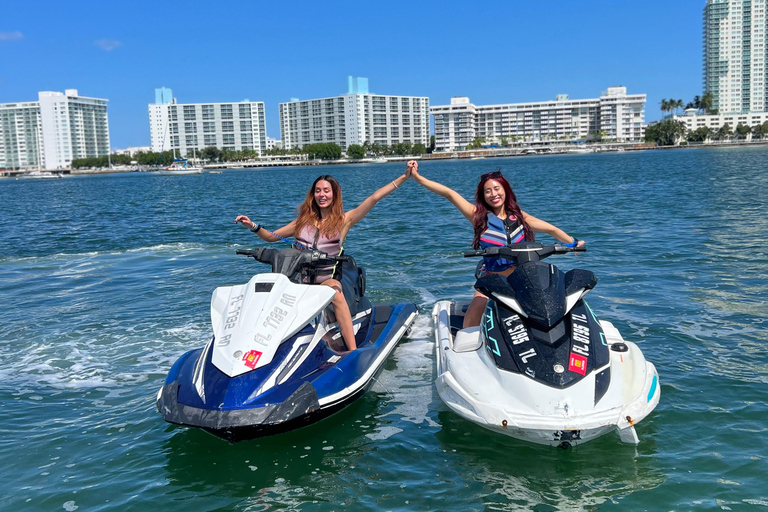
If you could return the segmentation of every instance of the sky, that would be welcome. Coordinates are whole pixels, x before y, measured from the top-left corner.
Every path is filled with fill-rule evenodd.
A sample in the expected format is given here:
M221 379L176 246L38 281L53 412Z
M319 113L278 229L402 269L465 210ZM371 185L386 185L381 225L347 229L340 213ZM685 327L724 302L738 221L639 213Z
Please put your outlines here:
M179 103L264 101L268 136L280 139L278 105L293 98L310 99L346 94L347 75L367 77L371 93L429 97L430 105L446 105L453 96L468 96L475 105L514 103L555 99L557 94L569 94L571 99L596 98L609 86L626 85L628 93L647 93L646 122L662 118L658 103L667 97L687 101L702 93L702 10L706 0L562 0L486 2L395 0L380 3L356 1L176 1L90 1L65 2L3 0L0 10L0 103L36 101L38 91L78 90L81 96L107 99L112 150L149 144L148 104L154 102L154 88L169 87Z

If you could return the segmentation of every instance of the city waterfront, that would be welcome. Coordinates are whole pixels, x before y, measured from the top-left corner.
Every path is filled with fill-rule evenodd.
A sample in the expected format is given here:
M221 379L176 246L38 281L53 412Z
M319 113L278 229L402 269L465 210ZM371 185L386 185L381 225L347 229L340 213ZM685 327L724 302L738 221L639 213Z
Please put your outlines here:
M242 283L265 267L235 255L235 250L261 243L249 231L232 223L237 214L245 214L272 229L290 221L316 174L332 174L342 183L347 210L403 172L404 163L238 170L188 176L163 176L147 173L73 176L56 180L0 180L0 298L1 405L3 409L0 500L2 510L312 510L764 510L768 505L767 489L768 337L768 256L762 239L768 230L766 146L509 158L422 161L421 172L471 197L479 175L500 166L513 185L524 210L588 241L587 254L547 260L562 267L593 269L600 281L587 298L595 311L638 345L658 369L663 392L657 410L636 427L641 444L629 447L611 435L567 451L527 444L495 435L457 417L442 404L435 391L430 307L439 299L471 297L475 261L461 257L472 238L471 227L451 204L410 181L382 201L350 234L345 247L368 272L368 294L373 302L415 302L422 309L413 329L395 351L371 394L336 416L289 434L231 445L204 433L165 424L155 409L155 396L171 364L185 351L203 345L210 335L209 299L215 286Z

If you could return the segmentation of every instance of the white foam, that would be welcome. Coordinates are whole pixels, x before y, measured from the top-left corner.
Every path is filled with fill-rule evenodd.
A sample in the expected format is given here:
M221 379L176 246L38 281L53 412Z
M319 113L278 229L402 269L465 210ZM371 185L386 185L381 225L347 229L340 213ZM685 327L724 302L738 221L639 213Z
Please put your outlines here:
M69 261L73 261L86 260L83 264L91 263L93 258L99 256L117 256L129 254L141 254L145 253L156 254L173 253L171 254L186 253L197 251L207 251L213 248L219 249L220 246L200 243L180 242L175 243L161 244L150 246L133 248L117 251L93 251L74 253L61 253L47 254L43 256L11 257L4 257L0 258L0 263L4 264L17 263L25 264L34 263L57 262L62 260Z
M118 322L95 328L91 326L66 333L64 327L46 332L44 340L32 337L24 343L0 344L0 357L13 363L0 366L0 379L21 390L28 388L38 390L48 388L63 390L77 390L101 388L107 391L109 396L119 396L124 389L136 386L164 375L181 354L192 348L202 347L210 338L209 327L198 322L162 329L160 325L146 325L138 332L127 333Z
M419 315L413 323L409 337L411 341L399 344L392 356L397 363L394 369L382 372L372 389L381 392L385 392L390 395L389 402L395 404L394 409L378 417L396 416L402 420L417 424L425 424L435 427L439 426L428 416L433 397L432 377L434 362L431 323L431 319L425 315Z
M367 434L366 433L366 437L372 440L379 441L387 439L403 431L403 430L396 427L389 426L385 426L380 428L375 432Z

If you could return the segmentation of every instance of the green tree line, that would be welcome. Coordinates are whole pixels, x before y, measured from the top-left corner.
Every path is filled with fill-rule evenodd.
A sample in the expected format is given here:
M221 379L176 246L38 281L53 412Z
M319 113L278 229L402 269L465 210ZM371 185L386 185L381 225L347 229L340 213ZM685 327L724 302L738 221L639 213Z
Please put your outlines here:
M166 151L161 153L151 152L143 152L137 153L133 156L113 154L110 157L106 156L78 159L74 159L71 164L72 169L87 168L105 168L109 166L110 160L112 165L130 165L134 162L139 165L144 166L151 166L160 165L167 166L171 164L174 158L172 151Z
M690 142L703 142L709 140L726 141L735 139L744 140L751 134L754 139L765 139L768 134L768 121L754 126L739 124L734 129L727 123L716 130L708 127L700 127L689 132L682 121L671 119L666 119L658 123L649 125L646 129L645 136L646 142L654 142L660 146L674 145L683 141Z
M404 156L413 155L417 156L431 151L434 147L434 135L429 149L422 143L412 144L408 142L394 144L390 146L383 145L366 141L363 145L350 145L347 149L347 157L353 159L360 159L369 156L380 156L397 155ZM286 149L274 148L263 152L268 156L307 155L309 159L334 160L342 158L343 150L337 143L315 143L300 148ZM169 166L173 161L173 151L166 151L161 153L151 152L140 152L131 157L126 155L111 155L111 165L130 165L134 162L141 166ZM250 160L258 157L258 152L252 149L234 150L208 147L199 151L195 156L207 162L234 162ZM73 169L86 168L106 168L110 164L107 156L93 158L75 159L71 165Z

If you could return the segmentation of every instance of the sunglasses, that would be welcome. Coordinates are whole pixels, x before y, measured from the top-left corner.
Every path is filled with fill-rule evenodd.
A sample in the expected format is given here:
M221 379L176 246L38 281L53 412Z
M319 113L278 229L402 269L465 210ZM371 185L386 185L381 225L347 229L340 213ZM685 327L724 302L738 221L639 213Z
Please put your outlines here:
M499 178L503 177L501 171L497 170L494 171L489 173L482 174L480 178L481 181L484 181L488 179L495 178Z

